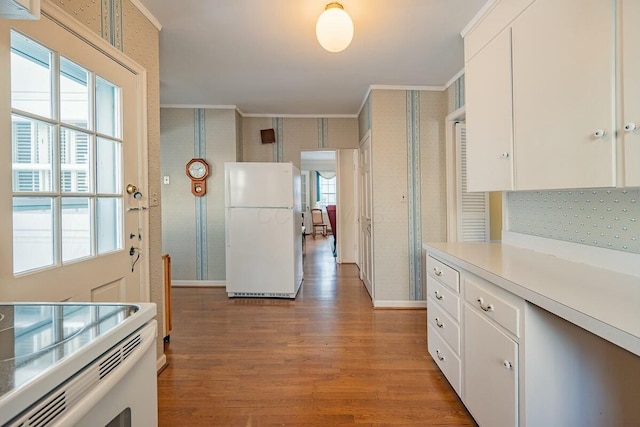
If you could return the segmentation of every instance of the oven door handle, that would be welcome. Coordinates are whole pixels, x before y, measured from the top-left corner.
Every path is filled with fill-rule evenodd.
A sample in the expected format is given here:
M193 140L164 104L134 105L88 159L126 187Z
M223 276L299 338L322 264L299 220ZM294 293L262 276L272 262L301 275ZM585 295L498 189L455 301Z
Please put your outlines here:
M121 362L121 364L84 395L82 399L78 400L68 407L66 411L60 417L56 419L52 427L76 425L93 408L129 373L155 343L157 334L157 322L153 320L140 330L141 344L132 354Z

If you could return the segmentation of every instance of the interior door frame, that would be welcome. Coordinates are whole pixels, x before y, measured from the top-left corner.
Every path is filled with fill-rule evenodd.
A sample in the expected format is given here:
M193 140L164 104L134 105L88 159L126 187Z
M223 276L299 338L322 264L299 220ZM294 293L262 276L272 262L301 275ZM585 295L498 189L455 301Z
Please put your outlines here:
M141 236L134 245L139 248L141 255L138 262L139 270L139 293L141 301L150 301L149 262L149 216L148 212L150 200L148 189L148 134L147 111L147 70L54 4L46 1L41 3L41 16L50 20L91 48L96 50L115 63L131 72L136 78L135 100L137 107L136 112L139 125L136 134L138 156L137 175L137 186L143 194L143 198L136 201L134 206L125 196L123 206L123 219L129 208L137 212L138 232ZM13 269L0 275L0 299L9 300L14 300L14 288L16 280L13 275ZM4 212L12 212L10 197L5 197L5 201L0 201L0 210ZM12 221L7 221L0 228L3 235L11 236L12 232ZM1 265L12 265L12 251L0 257ZM7 170L0 178L0 183L4 183L8 179L9 185L3 187L11 189L11 171ZM0 106L0 112L4 112L8 123L10 115L10 103ZM7 57L0 62L0 69L10 70L10 63ZM2 79L6 87L10 87L9 72ZM123 243L126 248L130 245L128 236L123 236ZM38 25L39 21L33 21L30 25ZM126 232L123 223L122 234ZM3 39L9 35L2 35Z
M372 175L372 133L369 129L359 142L358 155L358 165L360 162L360 156L363 144L368 140L369 142L369 191L370 189L369 200L371 205L370 244L370 257L369 268L371 273L370 277L364 277L363 271L367 268L362 269L362 264L367 262L363 260L364 243L364 236L362 232L362 225L360 219L362 216L363 206L361 206L363 188L361 167L358 167L358 219L358 240L359 252L358 256L359 262L360 278L366 285L365 278L369 281L369 286L371 290L370 295L372 301L375 301L375 269L373 265L374 258L374 235L373 212L374 201L373 200Z
M446 219L446 234L448 242L454 242L458 241L458 190L458 164L457 160L458 156L456 138L456 123L464 121L466 113L465 106L462 107L448 114L445 119L445 154L446 160L445 164L446 172L446 208L447 212Z

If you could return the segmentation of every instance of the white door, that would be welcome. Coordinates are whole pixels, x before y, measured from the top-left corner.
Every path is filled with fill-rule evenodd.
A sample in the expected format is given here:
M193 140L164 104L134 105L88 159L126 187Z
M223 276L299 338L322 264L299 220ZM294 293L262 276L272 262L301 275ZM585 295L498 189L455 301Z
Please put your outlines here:
M13 143L3 145L0 161L7 172L0 177L0 212L7 220L0 224L0 235L6 236L0 243L0 298L14 300L145 301L149 299L146 230L148 204L144 155L144 126L142 119L145 108L143 70L117 52L118 62L103 52L110 52L110 46L95 48L88 40L100 47L103 41L89 33L82 39L54 21L67 19L54 13L55 19L44 13L40 21L0 21L0 61L4 69L11 70L11 83L7 77L0 90L3 100L11 100L12 119L0 123L0 134ZM125 190L129 183L137 188L129 193Z
M360 159L359 193L360 199L360 216L359 220L360 226L360 278L364 283L369 294L373 299L373 270L372 266L373 254L372 233L373 235L372 212L371 155L371 138L369 132L361 144L359 153Z

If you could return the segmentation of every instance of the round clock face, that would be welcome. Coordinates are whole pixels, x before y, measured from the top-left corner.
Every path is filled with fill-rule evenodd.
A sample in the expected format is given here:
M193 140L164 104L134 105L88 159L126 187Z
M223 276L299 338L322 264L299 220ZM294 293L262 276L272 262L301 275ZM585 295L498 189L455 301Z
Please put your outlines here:
M204 176L206 172L206 168L204 164L199 161L197 161L190 164L188 169L189 175L195 179L199 179L203 177Z

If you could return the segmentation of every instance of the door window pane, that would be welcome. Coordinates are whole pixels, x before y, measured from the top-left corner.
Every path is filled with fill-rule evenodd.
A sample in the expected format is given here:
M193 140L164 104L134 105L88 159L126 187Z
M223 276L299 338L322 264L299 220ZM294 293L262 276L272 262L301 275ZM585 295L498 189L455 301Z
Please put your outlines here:
M62 262L87 257L91 255L91 212L88 198L62 198L62 213L61 217L62 221L61 235L62 247Z
M121 198L113 198L99 197L97 201L97 242L98 254L101 254L122 248L119 236L122 236L121 225Z
M121 143L119 142L102 138L98 138L97 142L96 165L97 194L120 194L122 186L120 185L121 147Z
M63 57L60 57L60 120L65 123L71 124L83 128L89 128L89 91L88 84L89 74L87 70L79 66L73 62Z
M41 45L15 31L11 31L11 86L12 108L17 109L49 118L52 118L51 70L52 52Z
M52 126L45 123L14 115L12 119L12 147L13 157L12 161L13 181L13 192L53 192L53 182L52 175L53 165L52 161L53 155Z
M61 183L60 188L62 192L76 192L85 193L91 191L90 180L91 175L90 160L90 137L88 134L76 131L66 128L61 128L60 133L60 177Z
M13 245L14 271L17 273L53 265L54 261L54 246L53 233L54 227L53 198L19 197L13 197Z
M100 77L96 76L96 130L99 133L117 138L121 137L120 108L120 88Z

